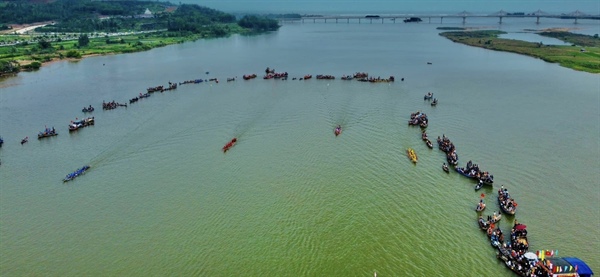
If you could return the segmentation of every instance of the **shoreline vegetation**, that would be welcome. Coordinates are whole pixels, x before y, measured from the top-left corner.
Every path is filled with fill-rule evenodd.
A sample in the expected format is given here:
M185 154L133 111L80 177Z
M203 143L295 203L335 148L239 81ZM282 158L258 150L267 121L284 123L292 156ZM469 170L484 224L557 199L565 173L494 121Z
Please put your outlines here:
M138 52L164 46L202 39L225 37L235 34L250 35L279 30L279 23L271 18L245 14L238 19L233 15L198 5L184 4L177 5L169 2L145 1L116 1L104 2L88 0L59 0L46 3L31 0L19 1L0 0L0 74L0 78L17 75L19 71L30 71L39 69L42 65L61 60L76 61L82 58L92 56Z
M455 42L491 50L510 52L521 54L541 59L547 62L556 63L564 67L591 73L600 73L600 39L597 34L593 36L573 33L563 30L554 30L550 29L536 33L540 35L558 39L572 44L570 45L545 45L541 43L530 42L518 40L499 38L499 34L506 34L506 32L495 30L468 30L445 32L439 34Z

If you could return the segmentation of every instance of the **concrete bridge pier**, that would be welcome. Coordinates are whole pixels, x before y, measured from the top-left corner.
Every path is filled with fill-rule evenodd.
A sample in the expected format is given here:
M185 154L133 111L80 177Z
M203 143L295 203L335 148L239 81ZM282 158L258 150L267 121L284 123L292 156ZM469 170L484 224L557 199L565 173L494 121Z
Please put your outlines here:
M382 17L381 21L382 25L384 23L384 19Z
M539 21L540 19L539 15L537 18L536 16L536 24L539 24L541 22Z
M347 24L349 24L349 18L347 18Z
M443 17L440 17L440 24L444 23L443 22Z
M370 19L370 24L372 24L372 19Z
M502 24L502 20L503 18L501 15L499 18L499 24Z
M462 24L465 24L466 22L466 17L462 17L463 19Z
M313 19L313 23L316 23L316 19Z
M578 24L577 17L575 17L575 19L574 24Z
M359 25L361 23L361 19L359 17Z

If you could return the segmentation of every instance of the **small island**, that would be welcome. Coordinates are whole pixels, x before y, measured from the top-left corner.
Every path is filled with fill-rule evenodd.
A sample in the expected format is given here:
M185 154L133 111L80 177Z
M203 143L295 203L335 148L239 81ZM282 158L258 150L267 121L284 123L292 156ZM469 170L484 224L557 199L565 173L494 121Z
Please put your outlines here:
M233 34L248 34L275 31L280 27L277 20L261 16L245 15L240 18L220 11L197 5L152 1L101 1L83 0L75 2L67 0L45 1L24 0L18 3L12 2L0 3L0 77L13 75L23 70L36 70L46 63L59 60L77 60L87 56L137 52L163 46L206 38L224 37Z
M570 46L546 45L540 43L536 43L510 39L499 38L498 35L506 33L498 30L478 30L476 31L465 31L443 32L440 35L459 43L493 50L511 52L535 57L551 63L559 63L561 66L581 71L593 73L600 73L600 39L597 34L593 36L573 33L562 30L545 30L537 34L558 39L573 44Z

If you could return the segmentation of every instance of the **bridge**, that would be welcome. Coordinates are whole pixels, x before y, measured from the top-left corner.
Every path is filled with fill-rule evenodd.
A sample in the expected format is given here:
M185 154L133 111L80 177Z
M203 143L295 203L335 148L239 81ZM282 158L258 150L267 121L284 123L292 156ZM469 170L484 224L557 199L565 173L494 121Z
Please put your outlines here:
M289 22L300 22L304 23L305 21L314 23L321 22L327 23L328 21L337 23L340 21L348 23L351 21L360 23L365 22L371 23L376 22L380 22L383 24L386 19L395 23L398 20L403 20L407 18L414 18L427 19L430 24L432 19L440 18L440 25L444 18L462 18L462 24L466 23L467 18L498 18L501 25L504 18L535 18L537 24L540 24L540 18L574 19L574 24L577 24L579 19L587 19L600 20L600 15L591 15L578 11L579 10L570 13L556 14L551 14L540 10L530 13L510 13L502 10L491 14L476 14L465 11L455 14L408 14L386 15L334 15L312 16L303 16L300 18L282 18L278 19L280 23Z

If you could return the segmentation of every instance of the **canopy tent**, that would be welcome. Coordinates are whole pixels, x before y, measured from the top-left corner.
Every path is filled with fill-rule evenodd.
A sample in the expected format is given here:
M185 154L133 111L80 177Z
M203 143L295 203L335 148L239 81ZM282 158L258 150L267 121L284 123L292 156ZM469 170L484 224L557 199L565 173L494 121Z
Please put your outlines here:
M573 257L564 257L566 258L562 258L573 266L577 268L577 273L582 277L590 277L594 274L589 266L583 261L577 258Z
M514 229L517 230L525 230L527 228L526 225L522 224L516 224L518 225L514 226Z
M536 254L531 252L528 252L523 255L523 256L529 260L537 260L537 258Z

